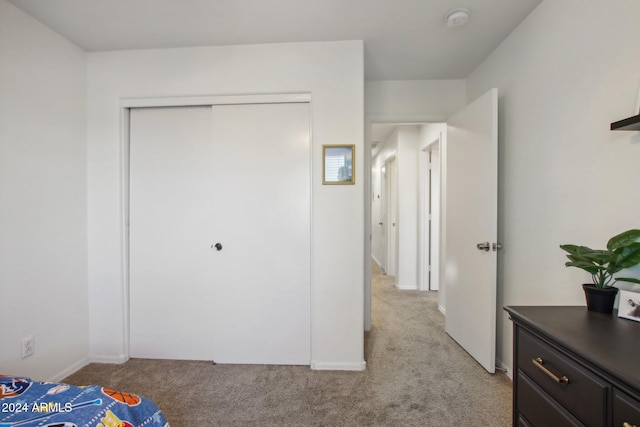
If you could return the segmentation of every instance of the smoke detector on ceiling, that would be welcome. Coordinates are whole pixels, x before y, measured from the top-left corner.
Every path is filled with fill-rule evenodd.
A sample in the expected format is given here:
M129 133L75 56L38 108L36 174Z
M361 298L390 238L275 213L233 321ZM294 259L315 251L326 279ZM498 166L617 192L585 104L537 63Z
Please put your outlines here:
M449 11L445 16L445 21L448 27L452 28L462 26L468 22L469 18L469 10L464 8L459 8Z

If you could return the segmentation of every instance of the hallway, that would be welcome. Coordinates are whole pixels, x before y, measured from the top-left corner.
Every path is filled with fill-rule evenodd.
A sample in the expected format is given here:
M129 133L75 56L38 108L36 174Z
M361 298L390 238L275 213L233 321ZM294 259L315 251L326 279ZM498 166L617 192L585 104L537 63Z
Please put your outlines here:
M451 338L444 331L444 317L437 307L437 292L397 290L394 285L394 278L384 275L383 271L374 263L372 267L372 329L366 341L367 369L376 373L376 377L389 387L387 399L391 400L391 396L403 396L404 403L410 410L423 411L427 419L434 422L423 425L464 425L511 426L511 380L503 373L489 374Z

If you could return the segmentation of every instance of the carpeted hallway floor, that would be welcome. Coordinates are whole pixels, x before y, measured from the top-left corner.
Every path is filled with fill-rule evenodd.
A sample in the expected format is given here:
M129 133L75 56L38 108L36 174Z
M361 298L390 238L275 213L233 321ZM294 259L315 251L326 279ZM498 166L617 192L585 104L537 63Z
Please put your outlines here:
M444 333L444 318L436 306L437 292L400 291L394 288L392 278L386 276L374 265L372 289L372 330L365 339L366 372L339 372L313 371L306 367L248 365L214 365L209 362L150 360L133 359L122 365L91 364L64 380L72 385L98 384L147 396L156 402L174 427L249 426L443 426L466 425L499 427L511 425L511 382L503 373L489 374Z

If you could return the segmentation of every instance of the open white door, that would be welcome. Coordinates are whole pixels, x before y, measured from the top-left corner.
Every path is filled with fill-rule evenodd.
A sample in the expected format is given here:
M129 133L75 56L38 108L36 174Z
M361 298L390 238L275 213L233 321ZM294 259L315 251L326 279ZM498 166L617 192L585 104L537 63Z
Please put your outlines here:
M446 311L445 331L455 340L490 373L495 373L497 246L497 108L498 96L497 89L492 89L448 120L446 162L446 214L444 244L445 257Z
M395 155L385 161L385 181L386 223L386 234L387 238L386 243L386 258L385 273L391 276L396 276L398 239L397 234L397 224L398 220L397 213L398 209L397 190L397 163Z

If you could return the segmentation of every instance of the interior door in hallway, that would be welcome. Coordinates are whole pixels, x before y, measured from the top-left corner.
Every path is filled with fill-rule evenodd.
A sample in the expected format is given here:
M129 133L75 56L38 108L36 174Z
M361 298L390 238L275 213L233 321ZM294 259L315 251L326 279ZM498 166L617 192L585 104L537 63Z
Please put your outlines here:
M385 272L391 276L396 276L398 241L397 231L398 213L397 184L397 160L395 155L385 160L385 199L386 219L385 223L386 231L386 257Z
M250 104L179 108L159 108L132 110L130 134L130 356L135 357L213 360L223 363L310 364L310 140L308 103Z
M445 253L446 315L445 330L455 340L489 372L495 372L496 320L497 236L497 121L498 99L497 90L493 89L451 117L447 124L446 174Z

